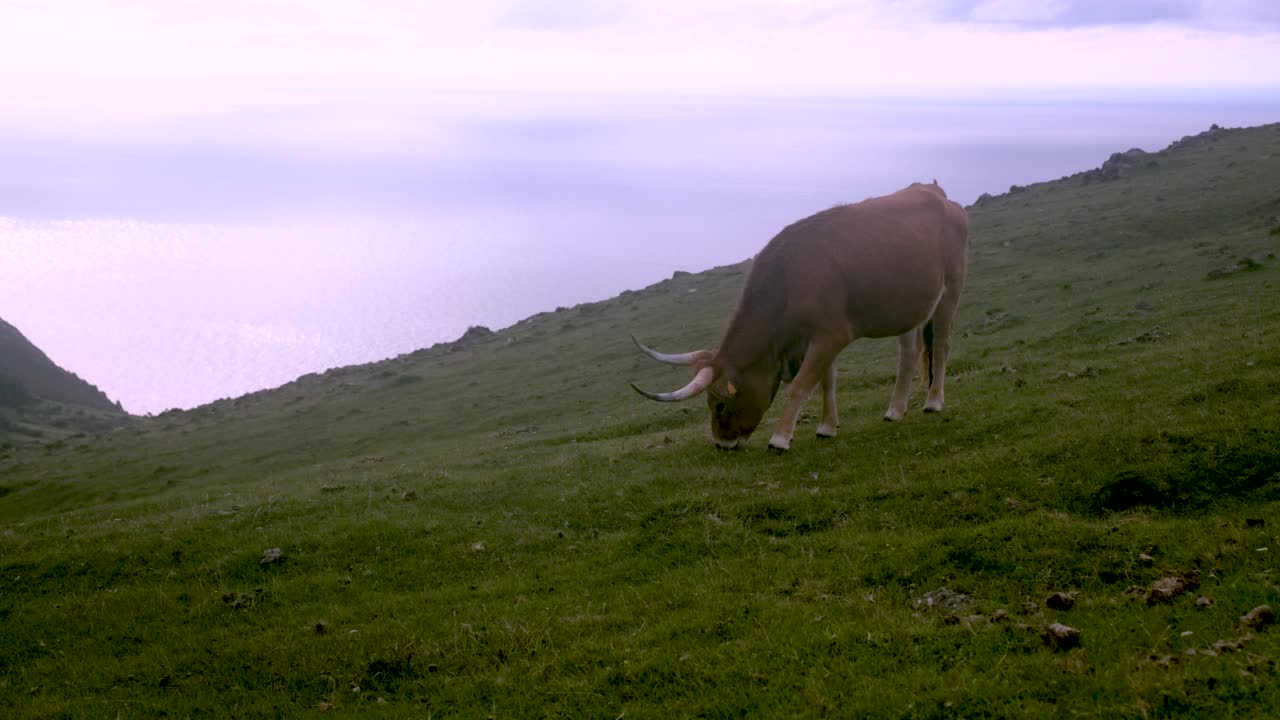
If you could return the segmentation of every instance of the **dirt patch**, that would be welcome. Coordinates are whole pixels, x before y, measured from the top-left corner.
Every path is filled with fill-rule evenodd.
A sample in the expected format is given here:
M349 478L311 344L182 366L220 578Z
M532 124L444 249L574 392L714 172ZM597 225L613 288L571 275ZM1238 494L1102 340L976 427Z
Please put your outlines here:
M1213 269L1206 273L1206 279L1212 280L1222 278L1242 272L1249 272L1258 270L1263 268L1262 264L1252 258L1246 257L1238 259L1235 264L1226 267Z
M1182 511L1202 508L1221 497L1241 497L1264 501L1280 495L1280 432L1252 429L1232 446L1221 440L1167 433L1144 444L1155 445L1145 467L1123 469L1107 480L1092 494L1091 503L1095 512L1122 512L1138 507L1161 509L1175 507Z

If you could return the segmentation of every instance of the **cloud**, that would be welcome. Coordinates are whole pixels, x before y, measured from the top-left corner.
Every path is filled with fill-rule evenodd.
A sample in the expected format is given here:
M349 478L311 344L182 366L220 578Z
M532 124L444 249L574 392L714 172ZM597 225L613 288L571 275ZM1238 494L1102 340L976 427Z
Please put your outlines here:
M615 23L627 15L627 6L620 0L513 0L499 17L498 24L503 27L542 30L583 29Z
M1280 4L1261 0L887 0L887 7L911 17L948 23L979 23L1029 29L1062 28L1084 28L1106 26L1134 26L1169 24L1205 30L1260 31L1280 29Z
M1051 2L1039 2L1035 0L984 0L975 4L970 12L972 18L979 21L1034 25L1050 25L1058 27L1079 27L1109 25L1138 25L1162 22L1183 22L1192 20L1197 16L1199 8L1196 0L1127 0L1120 2L1109 0L1055 0Z

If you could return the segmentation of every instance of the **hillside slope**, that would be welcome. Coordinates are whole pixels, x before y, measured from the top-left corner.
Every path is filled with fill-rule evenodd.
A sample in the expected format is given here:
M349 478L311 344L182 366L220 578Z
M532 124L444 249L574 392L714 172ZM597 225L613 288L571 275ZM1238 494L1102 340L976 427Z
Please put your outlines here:
M12 325L0 318L0 441L11 439L22 440L55 438L70 432L94 432L118 426L125 417L124 411L95 386L58 366Z
M1280 631L1240 620L1261 604L1280 605L1274 559L1280 492L1280 309L1280 125L1212 132L1088 172L982 199L972 210L971 280L962 303L944 413L921 415L919 390L901 424L880 421L893 379L895 343L859 340L839 360L840 437L819 443L807 417L788 456L767 455L758 436L742 452L716 452L707 439L705 405L649 403L626 387L676 388L689 378L636 353L629 332L666 351L713 345L742 283L746 263L675 277L642 290L548 314L379 363L306 376L280 388L146 420L110 435L0 451L0 646L14 649L0 671L0 707L8 717L93 717L103 706L138 715L294 714L337 709L394 716L647 717L1267 716L1280 704ZM743 241L744 258L769 240L773 227ZM1075 639L1053 635L1053 622L1079 629Z

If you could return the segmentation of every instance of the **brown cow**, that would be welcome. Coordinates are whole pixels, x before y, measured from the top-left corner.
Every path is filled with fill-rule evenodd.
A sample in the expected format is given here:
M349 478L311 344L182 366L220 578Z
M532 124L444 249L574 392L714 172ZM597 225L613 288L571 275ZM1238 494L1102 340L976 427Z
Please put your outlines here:
M636 341L641 350L660 362L694 367L694 379L682 389L667 393L650 393L632 385L642 396L661 401L685 400L706 390L714 442L721 448L734 448L755 430L783 380L791 381L787 404L768 443L772 449L788 450L802 406L820 381L824 389L822 418L816 433L821 438L835 436L837 427L835 359L844 347L859 337L899 337L898 375L885 419L896 422L905 415L912 380L922 354L929 388L924 411L939 412L944 404L944 380L954 317L967 274L968 214L935 183L916 183L891 195L831 208L787 226L757 254L719 348L676 355L659 353Z

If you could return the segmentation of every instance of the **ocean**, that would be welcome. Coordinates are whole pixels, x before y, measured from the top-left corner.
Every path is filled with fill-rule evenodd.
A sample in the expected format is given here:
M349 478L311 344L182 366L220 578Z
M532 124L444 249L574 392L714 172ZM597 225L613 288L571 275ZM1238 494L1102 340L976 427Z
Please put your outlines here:
M995 99L496 97L449 95L393 105L289 108L159 120L145 126L8 127L0 140L0 314L63 366L98 386L134 414L189 407L285 383L307 372L382 359L458 337L471 324L498 329L538 312L605 298L661 280L677 270L693 272L747 259L787 223L821 209L935 179L959 202L1096 167L1112 153L1134 147L1152 151L1215 124L1232 127L1280 121L1280 98Z

